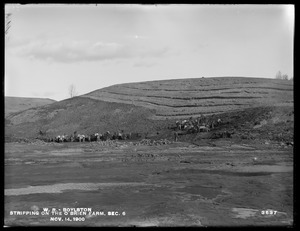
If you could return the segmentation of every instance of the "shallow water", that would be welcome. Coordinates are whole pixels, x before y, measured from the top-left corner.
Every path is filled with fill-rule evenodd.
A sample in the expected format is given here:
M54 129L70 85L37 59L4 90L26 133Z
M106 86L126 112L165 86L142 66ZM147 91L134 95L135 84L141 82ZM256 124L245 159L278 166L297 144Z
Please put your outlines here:
M254 209L240 208L233 208L232 211L236 213L235 218L241 218L245 219L256 215L259 214L259 210Z
M130 186L136 186L145 185L144 183L128 182L126 183L68 183L51 185L39 186L30 186L26 188L5 189L5 196L13 196L24 195L40 193L61 193L65 190L84 190L88 191L92 190L96 190L102 187L109 187Z

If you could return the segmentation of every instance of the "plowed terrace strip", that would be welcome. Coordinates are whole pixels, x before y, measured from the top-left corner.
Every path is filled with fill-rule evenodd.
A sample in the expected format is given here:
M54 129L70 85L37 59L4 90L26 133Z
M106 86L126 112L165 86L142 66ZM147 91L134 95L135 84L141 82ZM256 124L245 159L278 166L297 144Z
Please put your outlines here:
M106 187L113 187L132 186L136 186L147 185L144 183L132 182L128 182L126 183L69 183L59 184L40 186L30 186L26 188L9 189L5 189L5 196L13 196L24 195L40 193L61 193L65 190L83 190L87 191L98 190L99 188Z
M144 88L121 86L124 88L135 90L144 91L162 91L181 92L185 92L195 93L203 91L223 91L237 89L261 89L270 90L287 91L291 91L294 89L289 85L285 85L290 87L288 88L282 88L266 86L265 87L263 86L260 87L256 86L239 86L239 88L226 87L220 88L214 88L210 86L212 85L208 85L207 84L207 88L203 88L206 87L206 86L201 86L197 89L175 89L159 88L161 89L153 88Z
M135 95L126 93L107 91L103 91L103 92L115 95L124 95L134 97L154 98L169 99L189 100L196 99L247 99L262 98L259 96L244 96L240 95L234 96L221 96L215 95L209 96L195 97L197 96L185 97L178 97L166 96L148 95Z

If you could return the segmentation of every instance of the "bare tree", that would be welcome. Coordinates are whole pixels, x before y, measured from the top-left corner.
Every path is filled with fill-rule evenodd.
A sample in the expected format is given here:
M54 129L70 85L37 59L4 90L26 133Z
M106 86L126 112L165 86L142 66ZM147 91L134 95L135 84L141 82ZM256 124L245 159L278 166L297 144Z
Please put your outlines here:
M74 84L71 84L69 87L69 94L70 98L77 96L78 93L76 92L76 88Z
M277 79L282 79L282 76L281 71L278 71L275 77Z
M286 80L290 79L289 78L287 74L282 74L281 71L278 71L275 77L277 79Z
M285 75L282 75L282 79L284 80L288 80L289 79L287 74L283 74Z

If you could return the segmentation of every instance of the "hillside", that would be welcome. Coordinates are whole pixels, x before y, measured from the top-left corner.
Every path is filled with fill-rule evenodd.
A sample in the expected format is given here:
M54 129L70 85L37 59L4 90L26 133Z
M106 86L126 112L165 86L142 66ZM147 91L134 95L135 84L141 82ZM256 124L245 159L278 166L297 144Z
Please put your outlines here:
M5 99L5 117L12 113L26 110L27 109L41 106L49 104L56 102L56 101L51 99L45 98L36 98L16 97L12 97L6 96Z
M90 134L99 132L124 130L126 132L137 132L142 133L144 137L167 137L172 138L172 130L170 129L178 118L184 118L195 117L201 114L208 116L216 114L229 124L227 129L238 129L240 125L247 124L249 133L259 118L269 118L270 126L274 126L272 120L276 115L283 124L289 120L288 128L282 125L282 130L287 129L293 133L293 97L293 83L289 81L257 78L235 78L225 77L223 78L210 78L171 80L122 84L100 89L84 95L23 111L13 113L6 117L6 124L5 135L7 140L11 137L20 137L35 138L40 130L52 137L61 134L71 134L75 131L81 134ZM280 113L281 109L275 108L285 108L285 114ZM275 111L272 118L268 117L271 112ZM287 120L286 115L290 115ZM238 120L239 124L234 123ZM273 132L277 133L276 128Z
M271 79L257 78L229 77L217 77L215 78L200 78L157 81L135 83L131 83L116 85L94 91L82 96L94 99L98 99L109 102L114 102L130 104L141 106L156 110L156 119L175 118L183 118L189 116L193 116L213 114L256 106L269 105L293 105L293 83L289 81Z
M91 134L96 132L115 131L121 130L134 132L150 130L154 130L154 121L150 119L155 113L155 111L145 108L131 105L116 103L111 103L98 100L90 99L83 97L76 97L69 99L36 108L29 109L25 111L14 113L10 115L6 118L6 135L8 136L13 135L17 137L36 137L40 129L41 130L51 136L55 136L59 134L73 134L74 130L81 134Z

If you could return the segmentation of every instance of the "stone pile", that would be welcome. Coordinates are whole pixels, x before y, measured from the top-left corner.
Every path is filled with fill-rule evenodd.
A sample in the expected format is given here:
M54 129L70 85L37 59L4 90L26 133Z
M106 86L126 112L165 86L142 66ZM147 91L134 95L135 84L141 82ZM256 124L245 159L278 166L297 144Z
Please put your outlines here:
M32 145L49 145L47 146L61 145L59 143L51 142L46 142L42 140L38 139L35 140L30 142L26 142Z
M172 142L166 139L156 140L146 139L144 139L140 141L134 144L139 146L140 145L154 146L161 145L171 144Z

